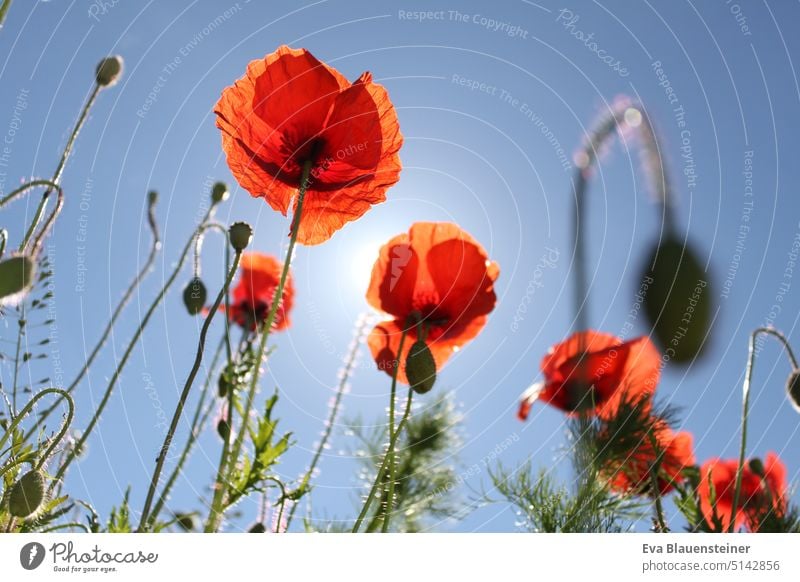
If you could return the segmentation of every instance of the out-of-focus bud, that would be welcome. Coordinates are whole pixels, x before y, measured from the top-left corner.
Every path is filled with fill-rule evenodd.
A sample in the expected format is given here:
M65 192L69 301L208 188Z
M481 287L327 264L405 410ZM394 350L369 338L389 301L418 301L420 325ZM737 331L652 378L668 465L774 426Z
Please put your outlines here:
M756 475L760 477L765 477L765 468L760 458L754 457L748 461L748 465L751 471Z
M206 303L207 297L207 291L205 286L200 278L194 277L186 286L183 293L183 301L190 315L195 315L201 312Z
M225 201L229 196L229 191L226 183L219 181L213 185L211 194L212 204L218 204Z
M254 524L248 531L248 533L266 533L266 528L264 524L259 522L259 523Z
M223 441L228 442L231 433L230 429L230 425L228 423L226 419L222 418L217 422L217 430L218 434Z
M9 493L9 510L12 516L21 518L25 518L35 513L44 501L46 485L44 476L39 470L31 470L23 475L18 482L13 485Z
M236 251L241 251L248 247L251 240L253 232L251 226L244 222L236 222L230 226L229 230L230 242L233 247Z
M640 290L643 300L644 311L652 327L653 336L669 360L681 363L690 361L699 356L705 347L712 311L712 296L707 274L692 247L669 235L650 254Z
M4 260L0 261L0 305L11 304L15 303L25 296L32 286L35 278L35 263L34 259L26 255L20 254L16 254Z
M98 64L96 70L96 81L99 86L104 87L109 87L114 85L120 78L123 68L123 58L115 55L101 60Z
M152 190L148 192L148 204L151 206L157 203L158 199L158 192L154 190Z
M175 513L175 522L183 531L190 532L197 530L199 526L199 523L196 514L192 513Z
M416 392L420 394L424 394L430 391L434 386L436 379L436 366L435 361L429 348L424 341L418 340L411 347L406 359L406 375L409 381L410 387Z
M787 382L787 394L793 406L798 413L800 413L800 368L792 372Z

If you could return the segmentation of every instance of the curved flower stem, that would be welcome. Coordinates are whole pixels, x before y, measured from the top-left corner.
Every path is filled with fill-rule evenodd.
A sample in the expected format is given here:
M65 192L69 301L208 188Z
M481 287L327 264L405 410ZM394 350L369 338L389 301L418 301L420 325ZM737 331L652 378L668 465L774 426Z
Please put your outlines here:
M0 260L4 255L8 239L8 232L5 228L0 228Z
M2 3L0 3L0 30L2 27L10 7L13 0L2 0Z
M202 362L207 333L211 323L223 300L227 296L229 287L238 267L241 256L241 250L237 250L223 286L220 291L205 320L201 330L195 360L185 383L163 444L159 452L137 531L144 532L150 527L149 514L156 489L158 485L165 461L192 385Z
M390 447L386 454L390 457L388 488L386 502L384 510L382 529L383 534L387 532L393 509L393 502L396 474L396 468L395 447L391 445L395 440L395 409L397 378L400 367L400 359L403 353L403 349L408 332L408 328L404 326L399 343L397 361L393 371L390 395L389 420Z
M205 532L216 532L222 519L224 498L227 492L229 479L235 467L242 449L247 425L254 401L260 375L261 363L264 357L269 336L278 310L282 302L283 293L299 231L302 211L312 166L311 161L306 161L303 166L298 193L296 208L290 229L290 239L280 279L273 298L270 310L261 328L261 336L255 360L256 364L252 374L247 396L242 413L243 428L239 432L233 446L224 475L224 479L216 482L209 516Z
M283 515L287 498L286 492L286 488L282 481L274 476L269 476L265 479L272 481L278 485L280 489L281 493L281 497L279 501L280 507L277 517L275 526L274 533L280 533L281 527L281 522ZM284 530L288 529L288 525Z
M150 197L148 203L148 222L152 235L152 244L147 258L115 308L110 319L89 356L75 378L66 389L66 393L72 393L88 371L107 340L117 320L132 297L134 292L150 272L161 247L161 242L155 215L156 197ZM38 419L29 430L25 438L28 438L43 424L58 405L60 401L56 402L40 414Z
M74 416L74 403L70 395L58 388L47 388L34 395L31 399L14 419L10 424L0 439L0 451L6 441L22 420L33 408L38 400L49 394L57 394L67 401L68 408L67 415L60 428L56 437L52 439L51 443L35 465L35 469L40 469L53 452L56 447L64 436L70 425Z
M387 461L389 457L387 453L384 458L364 505L352 529L352 533L358 532L367 514L376 494L384 479L388 465ZM413 390L409 388L404 414L394 434L394 438L390 441L388 450L393 450L400 435L407 422L410 414L413 394Z
M149 307L127 347L112 376L102 398L89 423L80 438L75 444L58 470L54 479L54 483L61 479L82 448L98 421L107 403L126 364L152 316L179 274L188 254L199 226L187 242L172 272L160 291ZM207 222L213 215L217 204L212 203L201 221L201 226Z
M588 330L588 305L587 262L585 248L585 223L584 218L587 181L591 167L597 160L598 152L606 141L613 136L618 128L626 128L637 129L641 144L642 158L646 174L650 176L662 209L662 217L665 230L670 233L674 228L674 222L668 178L662 161L661 150L654 130L642 107L624 99L614 104L610 111L597 122L590 133L583 148L578 154L577 169L572 183L574 202L573 224L574 262L574 289L575 331Z
M752 381L755 358L757 352L755 343L758 335L763 334L771 335L781 342L789 358L794 371L798 369L798 361L786 337L776 329L762 326L751 333L748 346L748 359L742 391L741 437L739 455L739 463L737 469L730 524L728 529L729 533L733 532L735 525L741 491L746 450L747 428L747 423L749 412L749 398Z
M311 462L300 484L301 489L308 485L313 475L314 471L329 440L333 430L341 403L347 384L350 379L365 332L369 324L369 317L363 316L357 324L352 346L340 375L340 379L334 401L331 407L322 437L317 447ZM297 508L298 504L294 503L291 507L287 516L286 531L288 531Z
M153 519L157 519L161 512L177 479L180 475L185 464L197 440L201 427L205 425L213 407L213 401L204 409L205 404L217 364L225 346L226 340L223 336L209 365L208 371L192 421L187 439L178 461L171 473L151 513Z

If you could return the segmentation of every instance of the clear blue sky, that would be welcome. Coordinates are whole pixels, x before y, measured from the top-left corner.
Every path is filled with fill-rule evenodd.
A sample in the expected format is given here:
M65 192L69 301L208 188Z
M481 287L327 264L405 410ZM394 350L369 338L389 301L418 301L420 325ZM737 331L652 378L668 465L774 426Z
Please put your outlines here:
M64 177L67 202L54 233L59 342L67 382L75 374L149 246L143 207L148 189L162 193L157 215L164 234L164 252L113 335L113 341L78 393L77 429L83 427L137 322L169 272L206 201L209 182L229 181L234 194L218 215L223 221L248 220L255 228L254 248L277 255L285 242L286 220L235 186L222 155L212 109L222 89L243 74L246 64L284 44L307 48L352 79L367 69L389 89L405 138L402 178L384 203L319 247L299 249L294 268L297 290L293 329L276 337L278 352L262 387L280 386L279 417L299 442L280 470L293 478L305 467L322 424L355 318L367 308L364 295L369 262L378 245L418 220L454 220L480 240L501 267L498 304L484 332L442 371L436 391L453 391L465 417L463 446L457 457L466 471L511 436L513 443L498 457L512 467L531 457L535 466L550 467L564 442L563 415L539 405L526 425L513 418L519 393L535 379L541 354L569 333L571 322L570 175L557 148L571 158L589 124L619 95L639 96L660 131L678 202L679 223L710 265L718 311L710 350L692 366L667 368L658 390L662 398L684 408L684 428L695 433L697 459L736 455L741 386L749 331L771 321L799 345L800 268L788 264L799 229L800 91L794 65L800 49L789 25L800 17L797 3L588 2L354 2L80 2L15 2L0 36L0 139L12 139L0 189L5 194L24 177L50 175L91 84L94 66L103 55L117 53L126 59L122 83L101 95ZM140 509L161 435L149 392L155 390L168 416L192 361L200 322L184 313L179 292L172 292L146 332L91 443L89 456L71 470L67 489L90 500L105 514L131 484L133 508ZM635 151L615 144L590 186L591 324L618 333L626 321L647 249L660 226ZM749 453L780 452L795 483L800 479L798 417L782 396L788 365L776 345L768 343L757 362ZM340 454L349 444L340 430L323 460L313 500L319 516L354 517L355 462ZM358 368L344 413L379 419L387 402L388 378L368 365ZM219 444L212 432L204 437L176 494L175 509L195 507L214 470ZM436 524L438 530L514 531L515 515L506 505L481 507L461 522ZM203 258L204 278L211 289L222 283L220 241L211 235ZM697 175L694 187L683 173L682 136L673 110L683 106ZM33 210L22 202L4 213L2 223L18 241L23 217ZM745 201L753 200L751 228L737 251ZM752 150L753 198L745 198L745 156ZM671 105L653 63L659 62L679 102ZM720 294L736 252L742 255L727 297ZM421 9L439 11L437 20L415 21L405 13ZM527 293L531 301L517 330L511 326ZM574 35L575 30L592 35L601 56ZM489 482L484 469L466 483L476 489ZM536 266L549 251L558 255L553 268ZM249 501L240 506L249 522L256 506ZM783 286L780 311L770 315ZM610 66L599 57L610 55L620 65Z

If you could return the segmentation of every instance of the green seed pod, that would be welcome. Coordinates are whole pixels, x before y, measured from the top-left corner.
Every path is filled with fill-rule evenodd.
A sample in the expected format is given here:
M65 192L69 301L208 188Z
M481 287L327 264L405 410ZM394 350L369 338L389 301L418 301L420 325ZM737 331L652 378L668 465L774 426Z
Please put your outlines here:
M201 312L206 303L207 297L207 291L205 286L200 278L195 277L188 283L183 292L183 301L190 315L195 315Z
M192 513L175 513L175 522L183 531L190 532L195 531L198 527L198 523L197 516Z
M24 296L30 289L34 281L35 269L35 264L34 260L26 255L18 254L4 260L0 261L0 300L12 301L18 297Z
M229 196L229 191L226 183L219 181L214 184L212 190L211 194L212 204L218 204L225 201Z
M765 468L760 458L754 457L748 461L748 465L751 471L756 475L760 477L765 477Z
M259 522L259 523L254 524L248 531L248 533L266 533L266 528L264 524Z
M787 394L793 406L798 413L800 413L800 369L793 371L787 382Z
M641 283L644 312L652 327L654 337L669 360L681 363L691 361L703 351L712 313L712 302L710 285L707 274L692 248L670 235L652 251L647 264L647 269Z
M227 375L223 372L218 379L218 396L221 398L226 398L231 388L229 379Z
M430 391L434 386L436 379L436 363L428 346L424 341L418 340L411 346L406 359L406 375L409 381L410 387L416 392L420 394L424 394Z
M9 510L11 514L16 517L25 518L36 512L43 502L45 497L46 486L44 474L37 470L31 470L23 475L18 482L13 485L9 493Z
M251 226L244 222L235 222L229 229L230 242L234 249L238 251L244 250L249 244L251 240L253 232Z
M222 418L217 423L217 430L218 434L223 441L229 441L230 433L230 427L226 419Z
M123 67L123 59L118 56L113 56L104 59L99 62L96 69L96 81L99 86L104 87L108 87L112 86L117 82L121 75Z

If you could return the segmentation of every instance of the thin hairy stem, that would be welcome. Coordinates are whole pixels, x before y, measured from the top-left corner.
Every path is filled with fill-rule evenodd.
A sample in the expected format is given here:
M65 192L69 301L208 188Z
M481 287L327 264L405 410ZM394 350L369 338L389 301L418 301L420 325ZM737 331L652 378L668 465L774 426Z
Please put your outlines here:
M404 326L401 336L398 348L398 353L393 372L390 394L389 419L389 424L390 446L386 454L390 456L389 464L389 479L382 528L382 532L387 532L393 509L393 503L396 475L396 469L395 448L390 444L396 441L394 437L395 427L395 409L397 378L400 367L400 358L402 357L403 349L408 332L407 326Z

